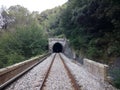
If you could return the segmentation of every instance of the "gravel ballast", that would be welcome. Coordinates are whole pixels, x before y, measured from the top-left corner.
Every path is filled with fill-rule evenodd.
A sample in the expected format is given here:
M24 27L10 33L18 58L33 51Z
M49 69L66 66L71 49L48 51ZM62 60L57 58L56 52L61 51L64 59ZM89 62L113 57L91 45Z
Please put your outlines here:
M53 58L54 54L53 54L50 56L45 60L41 63L39 64L31 70L26 74L16 81L9 86L6 90L39 90L40 88L41 83L42 85L43 78L51 62Z

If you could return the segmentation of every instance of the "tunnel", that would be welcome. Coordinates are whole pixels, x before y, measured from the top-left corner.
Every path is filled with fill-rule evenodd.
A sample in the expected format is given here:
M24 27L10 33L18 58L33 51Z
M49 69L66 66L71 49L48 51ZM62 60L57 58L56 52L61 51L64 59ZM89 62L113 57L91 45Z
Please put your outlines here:
M55 43L53 46L53 53L59 53L63 51L63 46L59 43Z

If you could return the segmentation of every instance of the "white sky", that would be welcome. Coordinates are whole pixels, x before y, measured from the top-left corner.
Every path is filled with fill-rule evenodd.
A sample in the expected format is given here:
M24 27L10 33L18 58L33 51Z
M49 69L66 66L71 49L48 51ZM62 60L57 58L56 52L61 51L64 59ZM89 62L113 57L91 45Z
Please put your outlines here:
M30 11L32 12L33 11L37 11L41 12L47 9L50 9L63 4L69 0L0 0L0 8L2 5L8 8L11 6L16 5L20 5L26 8Z

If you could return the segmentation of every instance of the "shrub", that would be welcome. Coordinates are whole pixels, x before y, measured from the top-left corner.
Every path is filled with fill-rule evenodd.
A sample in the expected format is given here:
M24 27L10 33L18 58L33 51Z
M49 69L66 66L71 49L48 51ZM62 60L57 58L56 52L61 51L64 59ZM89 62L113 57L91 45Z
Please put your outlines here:
M16 31L12 32L6 32L1 36L0 41L0 68L10 65L17 63L34 56L40 54L41 54L47 51L46 49L47 43L47 37L45 37L44 32L36 25L32 25L30 26L17 28Z

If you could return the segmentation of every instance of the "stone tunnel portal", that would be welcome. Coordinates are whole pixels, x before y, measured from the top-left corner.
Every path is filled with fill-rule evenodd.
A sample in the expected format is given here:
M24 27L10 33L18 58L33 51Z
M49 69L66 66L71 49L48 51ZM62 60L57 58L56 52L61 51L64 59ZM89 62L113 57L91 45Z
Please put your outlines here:
M53 46L53 53L58 53L63 52L63 46L59 43L55 43Z

